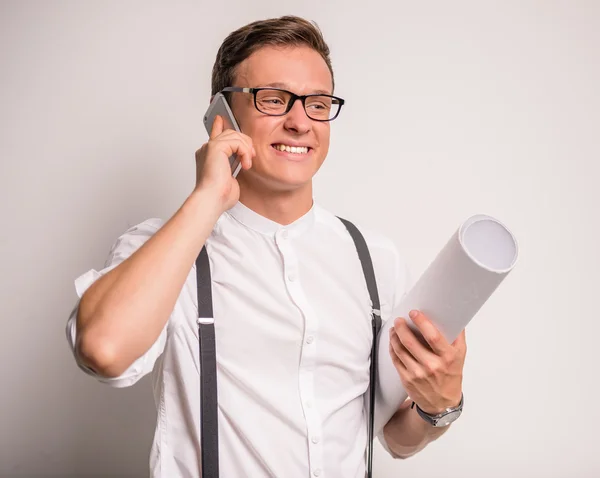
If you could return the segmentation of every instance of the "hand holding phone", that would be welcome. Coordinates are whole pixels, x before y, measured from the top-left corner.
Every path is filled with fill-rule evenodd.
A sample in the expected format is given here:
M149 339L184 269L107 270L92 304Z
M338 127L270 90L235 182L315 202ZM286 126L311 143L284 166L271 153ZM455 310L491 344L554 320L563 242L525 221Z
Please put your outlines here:
M207 132L211 134L213 126L216 116L221 116L224 121L224 128L233 130L241 133L241 131L226 99L222 93L217 93L214 97L210 105L204 116L204 122ZM236 152L229 157L229 160L233 178L236 178L242 166L238 158Z
M237 175L241 168L248 169L252 166L252 161L255 151L250 137L238 131L237 122L231 128L227 126L227 118L217 114L214 99L205 117L204 122L210 134L210 138L196 153L196 191L207 191L210 195L214 194L222 212L232 207L239 199L239 185L233 174Z

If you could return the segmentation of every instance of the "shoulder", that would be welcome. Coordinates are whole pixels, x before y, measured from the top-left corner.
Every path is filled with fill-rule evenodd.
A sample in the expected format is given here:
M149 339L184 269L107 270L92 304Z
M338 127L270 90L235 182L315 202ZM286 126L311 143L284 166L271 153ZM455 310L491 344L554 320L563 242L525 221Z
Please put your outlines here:
M397 246L392 238L384 234L380 231L374 228L366 226L350 217L337 216L333 213L320 206L315 206L316 221L327 225L343 240L352 242L352 238L346 226L341 219L348 221L356 227L364 238L370 254L376 274L382 282L394 284L395 288L403 290L407 287L410 280L410 274L408 268L408 263L404 253Z
M160 218L155 217L153 218L148 218L141 222L131 225L126 229L124 231L123 235L153 235L157 231L165 224L164 220Z
M360 233L364 238L371 253L375 252L385 255L389 259L398 260L400 256L398 249L392 239L388 236L373 228L367 227L353 219L349 217L338 216L331 212L320 206L315 206L315 211L316 221L327 226L342 239L348 241L353 241L350 233L343 221L347 221L356 227Z
M107 259L107 265L123 259L129 256L145 243L149 239L164 225L165 220L156 218L149 218L141 222L129 226L120 233L116 240L112 244L109 255Z

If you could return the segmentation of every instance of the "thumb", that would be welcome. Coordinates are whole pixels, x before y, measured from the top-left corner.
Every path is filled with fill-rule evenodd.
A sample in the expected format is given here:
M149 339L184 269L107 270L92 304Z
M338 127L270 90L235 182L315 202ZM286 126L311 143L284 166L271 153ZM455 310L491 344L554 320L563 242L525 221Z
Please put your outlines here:
M210 139L213 139L222 133L224 128L224 122L221 116L217 115L213 123L210 136Z

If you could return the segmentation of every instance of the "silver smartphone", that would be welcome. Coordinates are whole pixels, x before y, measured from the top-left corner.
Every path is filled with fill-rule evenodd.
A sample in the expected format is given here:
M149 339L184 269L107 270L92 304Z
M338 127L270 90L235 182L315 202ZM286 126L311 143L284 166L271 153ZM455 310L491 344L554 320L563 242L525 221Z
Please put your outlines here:
M224 121L224 129L232 129L238 132L241 132L236 120L226 99L222 93L217 93L214 97L205 114L203 120L206 129L209 135L210 135L214 121L217 115L222 117ZM234 153L229 159L230 164L233 177L236 178L241 168L241 163L237 158L237 154Z

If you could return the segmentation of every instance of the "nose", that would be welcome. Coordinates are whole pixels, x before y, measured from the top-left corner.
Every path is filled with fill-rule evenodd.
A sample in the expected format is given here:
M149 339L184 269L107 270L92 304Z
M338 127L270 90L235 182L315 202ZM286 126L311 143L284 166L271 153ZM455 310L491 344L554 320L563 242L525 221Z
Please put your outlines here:
M292 106L292 107L285 117L284 127L288 130L298 134L303 134L309 132L312 126L312 121L307 115L301 100L297 99Z

